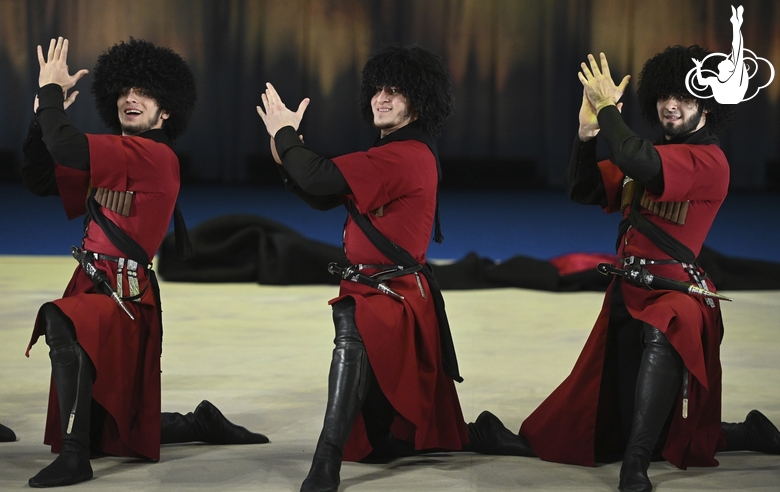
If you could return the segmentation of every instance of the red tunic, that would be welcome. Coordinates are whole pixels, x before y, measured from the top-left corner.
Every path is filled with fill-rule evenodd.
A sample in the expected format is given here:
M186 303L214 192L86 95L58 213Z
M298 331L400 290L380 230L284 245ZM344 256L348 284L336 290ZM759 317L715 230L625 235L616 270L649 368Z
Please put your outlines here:
M438 324L430 291L425 276L418 276L426 295L423 299L415 275L406 275L386 282L390 288L404 296L405 300L398 300L365 285L342 280L339 297L330 301L331 305L349 295L356 303L356 324L365 344L370 362L379 386L398 414L391 426L394 437L414 443L416 449L431 449L460 450L468 440L466 427L453 381L443 371ZM373 225L389 239L405 249L420 263L424 262L433 223L436 200L437 170L434 156L424 143L406 139L333 159L354 193L347 198L353 200L360 213L368 214ZM386 264L390 261L373 246L349 216L344 231L344 248L351 264ZM344 460L360 460L371 452L362 418L359 416L344 450ZM370 213L383 206L381 216Z
M701 299L683 293L659 290L652 291L624 282L619 283L629 315L661 330L681 356L690 374L688 418L682 418L682 391L677 402L663 452L664 459L683 469L689 466L718 466L714 454L725 445L721 427L721 371L719 352L722 325L718 300L712 309ZM528 439L537 455L544 460L591 466L596 464L596 455L603 451L596 449L597 424L600 442L619 442L621 433L617 402L613 395L600 394L605 367L605 352L610 314L610 293L613 282L596 323L571 373L560 385L522 424L520 433ZM647 218L698 254L719 208L726 196L730 169L723 153L716 145L673 144L656 146L663 165L664 191L661 196L650 196L654 201L667 202L690 201L686 224L679 225L642 210ZM667 255L632 227L620 241L619 257L635 256L653 259L669 259ZM607 212L619 211L624 174L608 160L599 163L608 198ZM654 274L686 281L690 279L679 265L659 265L647 268ZM624 217L630 212L627 206ZM710 290L716 289L708 283Z
M96 368L96 376L91 395L108 413L98 448L111 455L139 457L158 460L160 453L160 378L161 326L155 299L150 287L137 302L125 302L136 319L132 321L107 295L96 293L92 282L78 266L62 298L53 302L73 321L79 342ZM85 200L89 186L117 191L134 191L132 206L128 218L103 208L104 214L144 248L150 258L154 256L168 228L179 188L179 163L173 151L167 145L142 137L122 137L110 135L87 135L90 154L90 172L85 172L57 165L56 174L59 193L69 219L85 214ZM90 222L82 244L87 250L117 257L125 256L109 240L96 223ZM56 390L52 383L44 442L51 445L53 452L59 452L61 445L61 430ZM105 272L116 288L116 263L96 260L95 265ZM41 321L37 319L30 346L45 332ZM138 277L141 289L148 285L147 273L139 268ZM126 273L123 279L123 293L129 292Z

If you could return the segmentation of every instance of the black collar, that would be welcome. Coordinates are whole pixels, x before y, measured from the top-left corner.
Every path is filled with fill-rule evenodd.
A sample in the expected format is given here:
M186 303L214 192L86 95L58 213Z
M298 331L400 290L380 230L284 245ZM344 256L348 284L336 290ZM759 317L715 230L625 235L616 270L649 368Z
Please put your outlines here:
M392 132L384 137L378 136L374 143L373 147L378 147L392 142L410 140L415 140L426 144L435 157L439 182L442 176L437 146L436 142L433 137L424 132L419 121L416 120Z
M172 148L173 146L172 142L164 130L160 129L153 129L141 133L137 135L137 136L149 139L159 143L162 143Z
M435 141L423 131L420 122L416 120L390 133L384 137L379 136L374 143L374 146L381 146L394 141L413 140L417 140L427 144L432 143L435 145Z
M676 144L703 145L714 145L719 146L719 140L717 136L709 133L709 129L706 124L702 128L694 132L667 140L663 134L655 145Z

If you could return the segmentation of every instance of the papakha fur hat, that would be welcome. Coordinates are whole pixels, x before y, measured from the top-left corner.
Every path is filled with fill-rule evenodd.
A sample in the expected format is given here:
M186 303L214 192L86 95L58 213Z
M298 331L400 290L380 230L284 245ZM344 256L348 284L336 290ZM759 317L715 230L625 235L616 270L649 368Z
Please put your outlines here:
M122 92L131 88L141 89L156 101L160 108L169 112L170 116L163 124L163 129L171 140L175 140L184 133L193 111L197 95L194 77L187 63L170 48L158 47L147 41L132 38L127 42L123 41L111 47L98 58L93 73L93 82L91 91L95 97L99 115L105 124L115 131L122 132L118 116L117 100Z
M724 105L719 103L713 98L704 98L696 97L687 90L685 80L688 73L695 65L692 59L703 60L711 53L697 45L686 47L677 45L668 48L648 60L639 75L637 91L641 113L647 122L654 126L660 123L658 115L657 104L659 99L672 96L681 99L695 99L699 105L699 109L707 111L706 124L710 132L715 134L720 133L727 128L733 116L734 110L734 105ZM712 70L717 73L717 61L712 57L704 63L703 68Z
M412 110L417 112L417 121L421 124L423 131L432 137L438 137L445 121L452 113L454 106L451 78L442 58L418 46L405 47L397 44L382 47L370 57L363 68L359 100L361 114L369 124L373 123L371 100L380 88L394 87L408 99Z

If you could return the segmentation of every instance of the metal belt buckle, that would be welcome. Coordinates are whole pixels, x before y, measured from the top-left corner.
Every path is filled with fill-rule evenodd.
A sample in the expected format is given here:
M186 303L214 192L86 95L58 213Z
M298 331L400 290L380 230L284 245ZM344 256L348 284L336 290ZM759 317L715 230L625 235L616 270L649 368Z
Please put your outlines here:
M128 259L127 264L127 268L128 284L130 292L129 293L130 297L139 296L140 290L138 281L137 274L138 263L134 260ZM136 300L140 302L140 298Z
M119 297L123 297L123 273L125 258L119 258L117 263L116 280L116 292Z

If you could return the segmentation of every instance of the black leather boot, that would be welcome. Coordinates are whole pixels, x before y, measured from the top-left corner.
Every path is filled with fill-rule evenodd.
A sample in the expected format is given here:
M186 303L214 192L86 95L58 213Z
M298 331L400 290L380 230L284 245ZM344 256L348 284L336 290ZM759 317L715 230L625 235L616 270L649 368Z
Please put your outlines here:
M759 411L755 409L749 412L743 423L730 423L722 422L722 426L727 443L726 448L722 451L752 451L769 454L780 454L780 432L772 422Z
M11 442L16 441L16 436L14 432L9 428L1 424L0 425L0 442Z
M62 446L59 456L49 465L28 481L29 487L40 488L69 485L89 480L94 476L90 463L90 409L94 369L88 356L75 338L75 332L69 319L53 304L47 304L40 310L46 321L46 341L50 348L49 354L52 366L52 376L58 397L62 437Z
M355 302L349 299L333 305L333 314L336 331L335 345L329 374L328 399L323 426L314 455L310 470L301 487L301 492L337 492L340 481L340 470L342 459L342 451L350 434L354 422L366 397L368 387L369 365L365 348L355 323Z
M646 324L644 328L644 340L645 348L643 353L636 385L634 413L630 435L621 466L619 488L620 492L651 492L653 487L647 474L652 452L664 425L674 405L682 381L683 367L681 358L660 330Z
M179 413L163 412L161 416L161 444L167 444L200 441L215 444L257 444L268 443L269 439L264 434L254 433L243 427L232 423L220 412L218 408L207 400L203 400L193 412L183 415Z
M511 432L495 415L488 411L483 411L474 422L467 425L470 442L463 451L471 451L483 454L494 455L502 455L532 457L537 456L524 436Z

